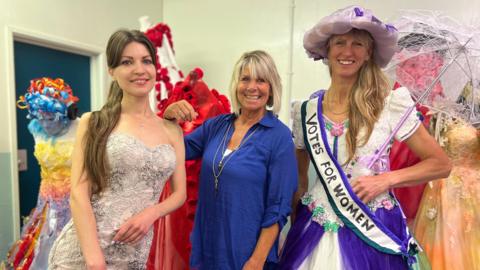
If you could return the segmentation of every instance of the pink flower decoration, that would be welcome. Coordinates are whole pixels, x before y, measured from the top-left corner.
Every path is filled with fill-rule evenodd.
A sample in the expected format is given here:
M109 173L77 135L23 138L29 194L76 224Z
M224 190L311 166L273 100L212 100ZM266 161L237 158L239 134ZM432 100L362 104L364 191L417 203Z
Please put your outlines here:
M444 64L442 56L436 52L426 52L403 60L398 66L396 70L397 78L401 84L419 94L423 92L438 75ZM438 82L434 87L432 92L428 98L431 103L436 97L444 97L442 85Z
M331 135L337 137L342 135L344 131L344 127L343 123L339 124L340 123L332 123L332 127L330 131Z
M394 206L390 200L388 199L386 199L382 201L382 204L385 209L390 210L394 208Z

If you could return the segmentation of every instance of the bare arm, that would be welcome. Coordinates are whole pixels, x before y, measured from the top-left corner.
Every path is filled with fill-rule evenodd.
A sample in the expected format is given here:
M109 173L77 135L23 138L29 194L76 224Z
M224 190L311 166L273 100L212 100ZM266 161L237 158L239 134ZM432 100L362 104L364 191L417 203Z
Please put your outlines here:
M113 240L116 241L132 244L136 243L142 239L148 232L153 223L158 219L170 213L182 205L186 198L186 183L185 160L185 151L182 131L179 126L174 123L168 121L164 121L170 141L175 150L176 160L176 167L170 181L172 191L169 197L160 203L148 207L136 215L124 222L115 236Z
M293 202L292 200L292 205L291 222L294 223L296 214L297 205L300 199L308 190L308 172L310 161L307 151L304 149L296 149L296 154L298 169L298 181L299 181L297 190L294 195Z
M394 171L387 172L376 176L363 176L356 179L352 185L353 191L359 196L362 201L367 202L374 198L379 194L391 188L415 185L437 179L443 178L448 176L452 167L448 157L434 139L421 124L418 129L405 141L408 147L422 160L415 165L409 167Z
M186 199L186 182L185 159L185 148L184 144L183 133L181 129L177 124L166 121L164 121L170 132L171 143L175 149L176 159L176 167L174 172L170 180L171 188L172 191L169 197L160 204L155 205L158 214L158 218L164 216L182 206Z
M405 141L408 146L422 161L413 166L391 172L391 187L396 187L409 186L447 177L450 173L452 166L448 157L432 136L428 132L422 124L414 134Z
M254 251L252 255L243 267L243 270L263 269L265 262L270 251L272 247L276 240L279 233L279 225L276 223L268 227L262 229Z
M77 130L74 148L72 155L71 189L70 194L70 205L74 224L80 243L81 249L87 265L87 269L106 269L105 259L98 240L96 222L90 200L91 192L91 185L84 167L84 154L83 141L88 125L90 114L86 113L81 119Z

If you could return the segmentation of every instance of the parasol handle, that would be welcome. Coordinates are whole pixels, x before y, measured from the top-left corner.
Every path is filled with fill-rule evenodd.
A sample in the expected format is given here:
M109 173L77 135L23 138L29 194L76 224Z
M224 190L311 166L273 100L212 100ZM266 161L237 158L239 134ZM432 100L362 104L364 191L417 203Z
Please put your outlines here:
M410 114L415 108L417 104L424 100L430 93L435 85L453 62L457 59L460 54L460 49L453 58L445 65L444 65L442 69L436 78L432 81L428 87L424 92L415 102L411 107L407 108L407 110L380 148L376 150L374 155L367 165L367 169L371 169L376 161L380 158L383 152L384 152L395 135L403 125ZM465 48L466 45L471 41L472 37L470 37L461 48Z

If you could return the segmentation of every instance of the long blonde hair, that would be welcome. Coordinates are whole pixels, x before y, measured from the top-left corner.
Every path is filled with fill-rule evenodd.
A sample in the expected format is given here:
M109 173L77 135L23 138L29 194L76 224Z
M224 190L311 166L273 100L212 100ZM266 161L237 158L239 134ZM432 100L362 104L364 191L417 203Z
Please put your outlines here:
M108 163L106 149L107 139L119 121L121 110L121 103L123 96L123 91L115 80L111 82L107 100L103 107L98 111L92 112L84 139L84 166L92 185L92 194L101 193L107 185L107 180L110 169ZM106 52L107 60L107 64L110 69L113 69L120 65L123 51L128 44L132 42L137 42L144 45L149 52L156 67L155 48L148 38L142 32L135 30L125 30L121 29L112 34L108 42Z
M350 162L354 157L357 147L365 145L368 141L372 133L375 124L378 120L384 108L386 98L390 91L390 85L389 81L378 65L373 61L375 52L373 38L367 31L353 28L350 33L362 40L366 41L368 49L371 53L369 60L360 68L358 77L349 94L349 125L346 137L348 156L346 163Z

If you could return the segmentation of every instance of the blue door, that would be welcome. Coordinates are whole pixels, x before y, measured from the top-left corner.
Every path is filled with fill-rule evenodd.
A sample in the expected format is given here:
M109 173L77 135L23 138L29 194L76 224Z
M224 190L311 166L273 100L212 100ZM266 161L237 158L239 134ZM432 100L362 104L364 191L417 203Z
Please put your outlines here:
M17 98L25 93L30 84L30 80L41 77L61 78L72 87L73 92L75 96L79 97L78 107L80 114L84 112L90 111L90 57L56 50L29 44L20 42L14 42L14 56L16 92ZM19 172L19 180L20 214L22 217L27 216L36 204L40 183L40 169L38 163L33 155L34 147L34 141L32 136L27 129L28 122L26 110L21 110L17 108L17 135L18 149L27 149L28 170Z

